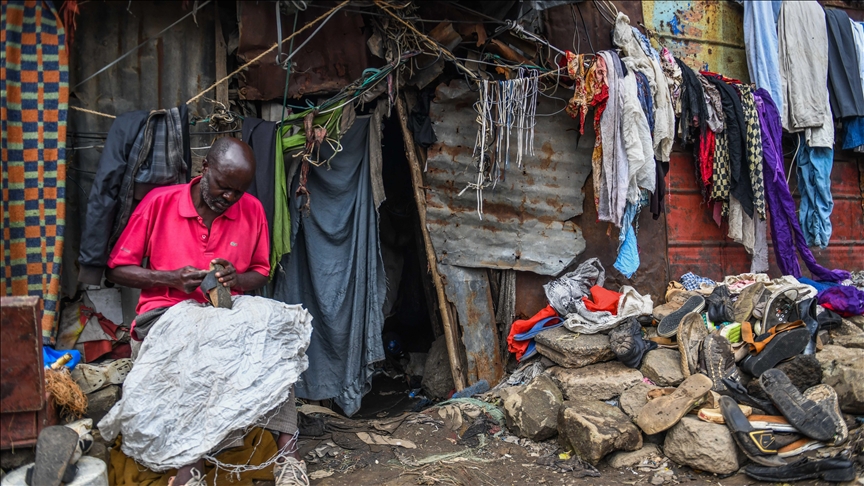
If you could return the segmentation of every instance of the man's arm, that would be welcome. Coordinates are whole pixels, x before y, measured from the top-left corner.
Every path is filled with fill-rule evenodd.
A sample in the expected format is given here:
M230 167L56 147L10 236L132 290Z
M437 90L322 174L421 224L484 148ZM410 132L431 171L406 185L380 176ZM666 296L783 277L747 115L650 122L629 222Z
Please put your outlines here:
M107 269L106 276L109 281L128 287L142 289L163 286L171 287L189 293L198 288L206 275L207 271L188 266L171 271L163 271L147 269L136 265L125 265Z
M236 271L235 267L225 259L218 258L213 260L213 264L219 264L223 266L224 270L216 273L216 277L223 286L231 288L236 287L243 291L254 291L264 286L268 281L268 277L254 270L239 274Z

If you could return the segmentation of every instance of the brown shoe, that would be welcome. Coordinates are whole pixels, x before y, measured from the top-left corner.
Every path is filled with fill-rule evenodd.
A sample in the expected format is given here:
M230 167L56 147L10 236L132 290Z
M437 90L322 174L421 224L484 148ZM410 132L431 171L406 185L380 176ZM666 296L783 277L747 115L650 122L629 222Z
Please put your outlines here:
M662 396L648 402L641 410L636 419L636 423L646 434L651 435L667 430L673 426L690 411L693 406L711 389L712 383L707 376L697 373L685 379L674 392L668 395Z
M733 310L734 322L739 322L750 321L754 308L756 302L760 301L763 293L767 292L763 283L758 282L744 288L739 295L735 302Z
M703 340L709 333L707 328L699 313L693 312L686 315L679 326L677 332L677 342L680 353L680 359L682 372L685 378L699 371L699 351Z
M694 292L687 291L682 289L669 289L667 293L666 303L658 306L654 308L652 313L654 317L658 322L673 312L681 308L687 301L690 296L698 295Z

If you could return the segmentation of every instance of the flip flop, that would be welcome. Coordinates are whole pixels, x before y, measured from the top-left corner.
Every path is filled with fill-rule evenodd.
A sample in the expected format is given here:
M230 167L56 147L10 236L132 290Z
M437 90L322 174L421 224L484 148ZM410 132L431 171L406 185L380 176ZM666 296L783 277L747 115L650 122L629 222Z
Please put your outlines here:
M685 379L674 392L651 400L641 409L636 419L636 423L646 434L651 435L667 430L673 426L692 409L695 404L707 393L711 390L712 382L707 376L697 373Z
M64 482L71 482L67 476L67 469L71 470L73 480L75 468L70 468L70 463L78 445L79 434L70 428L63 426L49 426L42 430L37 439L35 464L33 468L32 481L32 486L59 486Z
M701 312L705 306L705 300L702 296L694 295L689 298L682 307L663 318L658 325L657 330L658 337L671 337L675 335L680 324L684 317L691 312Z

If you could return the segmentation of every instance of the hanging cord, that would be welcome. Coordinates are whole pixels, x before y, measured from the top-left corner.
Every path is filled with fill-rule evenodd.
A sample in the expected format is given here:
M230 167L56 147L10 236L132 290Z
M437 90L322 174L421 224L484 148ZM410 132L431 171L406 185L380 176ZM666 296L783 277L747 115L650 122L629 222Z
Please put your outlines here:
M787 187L791 178L791 173L792 173L796 163L798 155L801 145L801 139L803 135L799 134L796 138L796 149L791 161L789 170L787 175L786 182Z
M472 71L468 69L458 61L452 53L432 39L417 30L414 26L391 11L383 0L375 0L375 4L386 13L404 25L416 35L426 42L431 48L438 51L448 60L453 62L456 67L467 74L472 78L476 80L480 79L479 76Z
M594 3L603 18L608 22L613 25L614 25L616 19L619 12L617 8L610 0L594 0Z
M294 40L292 37L289 47L289 53L287 58L282 66L286 71L286 77L283 95L282 112L280 120L284 120L287 101L287 97L292 66L290 59L294 51L293 46ZM292 31L296 31L299 14L299 10L295 14L294 23ZM278 38L281 38L281 21L276 25L280 25ZM281 44L280 46L280 55L276 57L278 62L281 57Z
M142 47L149 42L158 38L190 16L197 14L197 10L209 4L211 0L207 0L192 11L170 25L151 38L147 39L132 49L122 55L93 74L89 76L74 86L72 90L76 89L89 80L94 78L114 65L123 59L127 57Z
M317 18L296 31L288 37L276 43L272 46L228 75L217 81L215 83L186 102L187 105L193 103L205 94L214 89L218 86L244 70L249 66L257 62L272 52L283 43L290 40L313 25L325 19L329 20L333 15L350 2L350 0L346 0L341 3L323 15ZM311 35L293 54L297 52L313 37Z

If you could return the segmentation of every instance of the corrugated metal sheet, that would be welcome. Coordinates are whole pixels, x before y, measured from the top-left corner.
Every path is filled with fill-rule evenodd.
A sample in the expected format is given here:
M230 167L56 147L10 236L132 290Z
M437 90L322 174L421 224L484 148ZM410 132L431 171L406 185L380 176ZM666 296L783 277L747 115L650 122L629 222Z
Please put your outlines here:
M438 87L430 112L438 142L429 148L426 174L427 192L427 223L439 262L456 266L525 270L547 275L558 274L586 249L580 227L568 220L582 213L583 196L582 188L590 170L590 149L577 149L577 130L575 121L562 113L552 116L538 116L535 131L535 155L525 157L523 170L518 170L513 162L506 173L506 180L499 181L496 188L484 190L484 212L482 220L478 217L475 192L471 190L458 194L477 177L472 155L477 128L476 115L472 107L477 100L477 94L462 80ZM542 98L536 111L542 115L561 110L564 102ZM559 91L563 97L569 94Z
M180 105L215 81L214 3L196 13L197 23L190 17L95 78L71 92L70 104L114 115L136 110L147 110ZM190 11L182 9L182 2L87 2L81 6L74 42L70 49L70 87L102 68L145 40L154 36ZM62 280L63 295L70 296L75 293L78 272L77 267L81 219L101 152L98 147L67 151L68 177L66 228ZM112 119L69 110L68 132L106 133L112 124ZM69 138L69 148L100 145L104 142L96 135L91 138ZM213 108L209 102L202 100L190 107L190 115L204 116ZM208 146L212 140L208 137L198 136L191 139L192 147ZM193 159L202 157L207 150L193 150ZM206 125L199 125L190 131L208 131ZM214 91L208 97L215 97Z
M591 47L595 51L614 49L610 33L612 26L601 14L593 2L580 2L576 4L554 7L543 11L542 17L547 38L551 44L561 49L584 53L592 52ZM613 2L619 10L628 16L632 25L637 26L643 22L643 10L641 2L629 1L617 1Z
M670 177L670 188L668 222L668 241L669 275L674 279L689 271L710 278L715 279L750 271L750 258L742 246L727 238L728 226L726 222L719 228L711 218L711 210L704 204L694 177L693 159L690 154L675 152L673 156ZM832 192L835 204L831 218L833 233L828 247L823 250L813 249L813 253L819 263L826 267L853 270L862 269L864 249L864 213L862 209L862 195L859 186L859 162L848 153L837 152L832 173ZM781 274L776 264L769 232L769 275L776 276ZM789 183L797 204L801 202L796 190L797 182L794 174ZM802 261L801 268L809 275Z
M453 304L457 311L467 361L465 371L468 384L472 384L483 378L493 386L503 377L503 368L495 323L495 316L487 272L485 269L473 269L441 264L438 268L444 280L447 299Z
M707 65L707 69L748 82L749 76L744 51L743 28L743 8L730 1L657 1L649 0L641 2L646 26L654 31L662 44L694 70L701 69Z
M362 16L356 13L340 12L332 17L307 45L292 58L294 67L289 84L288 96L294 98L305 95L337 91L362 75L364 69L382 65L381 61L371 55L366 45L367 36ZM238 57L242 60L252 59L272 46L278 39L275 12L275 1L257 2L238 2L240 21L240 35ZM252 100L262 100L283 99L286 71L275 62L276 51L253 65L241 76L240 98ZM316 7L300 12L297 21L298 29L322 15L338 2L315 2ZM294 15L281 15L283 39L291 34L294 23ZM299 46L314 32L315 26L294 37L294 47ZM289 43L284 43L283 52L287 54L289 50Z

